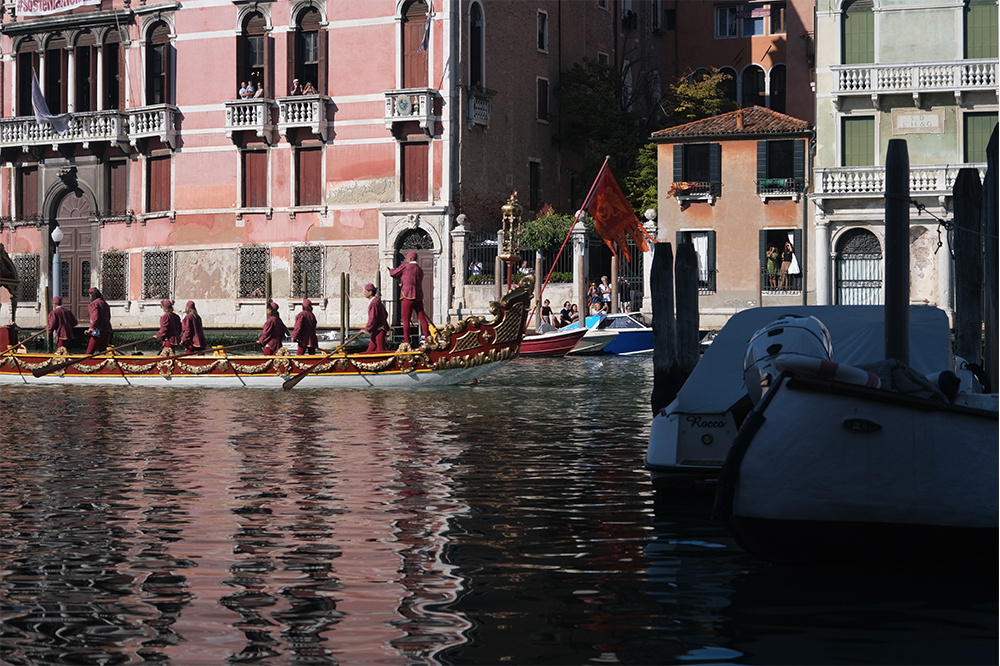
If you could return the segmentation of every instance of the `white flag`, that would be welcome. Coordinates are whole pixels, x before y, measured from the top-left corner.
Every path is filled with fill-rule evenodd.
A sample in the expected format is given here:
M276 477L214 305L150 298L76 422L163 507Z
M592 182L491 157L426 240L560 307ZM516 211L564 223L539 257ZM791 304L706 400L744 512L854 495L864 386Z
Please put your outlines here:
M73 117L70 113L54 115L50 113L45 99L38 82L37 76L33 70L32 91L32 106L37 124L49 123L57 134L62 134L67 130L69 123Z

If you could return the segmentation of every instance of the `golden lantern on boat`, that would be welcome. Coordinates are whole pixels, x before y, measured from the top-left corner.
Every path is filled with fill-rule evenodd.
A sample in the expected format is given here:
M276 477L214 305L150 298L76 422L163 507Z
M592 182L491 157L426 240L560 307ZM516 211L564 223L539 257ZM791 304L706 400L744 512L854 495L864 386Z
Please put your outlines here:
M520 261L520 241L523 207L518 203L516 190L509 198L507 202L502 208L503 245L499 256L501 260L510 265Z

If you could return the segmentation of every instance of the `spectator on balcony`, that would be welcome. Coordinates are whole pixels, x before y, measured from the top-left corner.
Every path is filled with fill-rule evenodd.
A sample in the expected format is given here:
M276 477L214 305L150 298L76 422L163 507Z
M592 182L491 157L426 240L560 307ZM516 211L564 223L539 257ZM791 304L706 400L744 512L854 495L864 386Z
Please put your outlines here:
M791 242L786 241L784 249L781 255L781 261L779 282L779 286L786 288L790 286L789 281L789 270L792 265L792 263L794 252Z
M248 98L247 87L246 82L241 82L238 94L240 99L244 99Z
M302 95L313 95L318 94L318 92L311 82L306 82L306 83L302 91Z
M259 84L256 90L256 91L253 96L255 98L263 98L264 94L264 89L263 84Z
M776 249L773 245L770 245L767 250L766 255L766 269L768 277L768 285L773 288L777 287L778 275L780 264L780 256Z
M297 96L303 94L303 90L297 78L293 79L293 80L289 90L289 96Z
M251 98L255 97L255 93L256 89L251 79L247 84L246 89L246 98Z

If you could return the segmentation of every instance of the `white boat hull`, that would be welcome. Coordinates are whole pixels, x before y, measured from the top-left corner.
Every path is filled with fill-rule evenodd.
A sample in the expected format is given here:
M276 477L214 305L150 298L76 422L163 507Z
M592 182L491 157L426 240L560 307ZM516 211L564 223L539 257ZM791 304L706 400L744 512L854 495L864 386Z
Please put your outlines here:
M743 425L724 468L717 497L717 509L740 544L748 550L770 561L887 561L997 558L998 530L998 411L969 409L910 397L887 391L812 380L784 378Z

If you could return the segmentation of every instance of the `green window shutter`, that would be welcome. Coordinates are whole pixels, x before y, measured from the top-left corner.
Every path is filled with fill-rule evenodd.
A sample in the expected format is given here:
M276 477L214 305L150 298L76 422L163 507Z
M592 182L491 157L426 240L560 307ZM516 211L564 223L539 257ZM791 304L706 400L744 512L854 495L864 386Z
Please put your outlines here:
M796 188L804 187L805 183L806 140L800 139L794 141L793 148L793 176L796 182Z
M847 167L858 166L874 166L875 160L874 117L860 117L856 118L844 117L842 127L843 166Z
M766 285L765 279L767 263L766 251L767 249L767 230L758 230L759 240L759 244L758 257L759 267L758 271L759 275L758 279L761 285Z
M721 186L722 182L721 175L721 145L718 143L709 144L709 171L712 193L717 195L721 193Z
M995 0L970 0L965 9L965 57L971 59L998 58L998 10Z
M684 182L684 164L683 145L677 144L673 146L673 182Z
M757 141L757 180L759 181L768 178L767 160L768 150L768 141Z
M708 282L708 287L710 291L716 291L716 231L707 231L708 249L707 266L708 274L707 278Z
M993 131L998 122L998 115L995 111L991 113L970 113L964 115L964 137L965 141L964 152L964 163L983 163L987 162L986 149Z
M847 7L843 15L842 50L843 64L866 64L875 62L874 45L874 14L871 0L856 0Z

